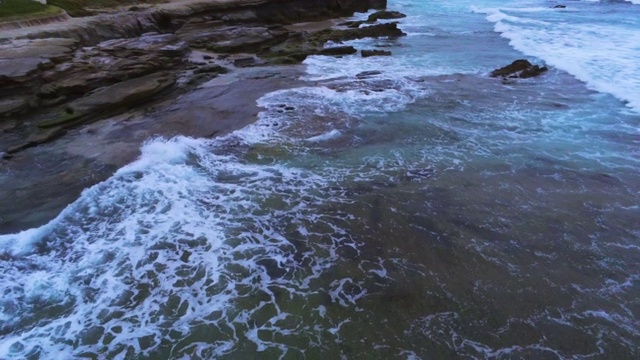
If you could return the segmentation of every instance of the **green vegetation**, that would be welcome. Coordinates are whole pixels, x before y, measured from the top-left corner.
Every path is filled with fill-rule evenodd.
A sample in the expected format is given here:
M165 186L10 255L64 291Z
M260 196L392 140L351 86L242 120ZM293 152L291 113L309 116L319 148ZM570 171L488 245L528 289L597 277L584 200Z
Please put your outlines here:
M61 12L59 8L42 4L31 0L0 0L0 21L10 21L27 19L51 15Z
M89 16L93 14L90 11L86 10L87 2L86 0L48 0L48 4L56 6L65 10L70 16L75 17Z
M134 5L158 3L165 2L164 0L48 0L48 4L59 7L65 10L70 16L75 17L89 16L97 13L101 10L123 6L130 6Z

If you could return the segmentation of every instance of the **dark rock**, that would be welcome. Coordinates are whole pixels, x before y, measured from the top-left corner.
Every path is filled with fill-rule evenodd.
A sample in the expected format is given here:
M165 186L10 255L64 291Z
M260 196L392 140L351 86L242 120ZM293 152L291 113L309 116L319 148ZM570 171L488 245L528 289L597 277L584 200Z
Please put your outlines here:
M229 72L229 70L223 66L217 65L213 64L215 65L209 65L201 67L193 71L194 74L201 74L205 73L212 74L224 74Z
M303 60L304 62L304 57L306 57L306 55L301 55L299 56L285 56L272 58L268 60L265 64L276 65L291 65L300 64Z
M381 19L397 19L406 17L406 15L397 11L391 11L383 10L374 13L369 16L367 20L369 22L374 22Z
M157 54L157 56L178 57L184 56L189 50L188 44L173 34L146 33L137 38L127 39L116 39L103 42L97 45L96 48L107 53L115 53L121 58L128 58L132 56L141 56L151 53Z
M382 72L380 71L363 71L365 72L358 73L356 76L356 78L361 79L369 78L369 77L382 74Z
M260 26L217 26L212 28L209 22L203 23L190 23L176 33L180 38L186 41L192 46L198 48L205 48L213 52L228 53L256 53L266 47L278 44L286 40L288 36L289 31L282 27L271 28Z
M362 57L382 56L390 56L393 54L389 51L381 50L361 50L361 53Z
M244 68L249 67L260 66L265 65L265 62L254 57L245 57L247 58L243 58L235 59L233 63L235 67Z
M549 69L546 67L540 67L540 66L531 64L529 61L520 59L515 61L511 64L491 72L490 76L493 77L525 78L529 78L537 76L547 71Z
M105 331L104 327L98 326L94 326L89 328L82 330L79 335L82 345L94 345L98 343Z
M110 13L80 23L72 22L31 32L28 39L0 40L0 98L7 114L30 110L23 107L29 101L31 109L40 108L36 113L10 117L0 122L4 126L11 123L10 133L4 131L0 150L23 148L50 141L68 132L63 144L51 143L26 150L23 154L16 154L10 162L12 176L0 178L0 228L3 233L14 232L41 225L58 215L61 210L79 196L81 190L107 178L119 167L134 160L139 154L140 144L153 135L171 136L182 135L205 137L226 133L251 123L260 109L255 105L256 99L268 92L290 86L299 79L298 68L281 68L268 81L247 78L228 84L190 90L173 99L168 99L161 112L152 107L127 112L131 108L154 98L170 88L174 77L169 75L166 83L158 84L149 79L167 71L182 72L187 64L185 56L190 50L184 43L197 42L202 35L195 24L203 24L203 32L215 31L231 24L218 21L224 17L229 21L254 21L257 17L261 23L273 24L278 17L286 22L318 20L386 6L386 0L311 0L279 1L250 1L245 4L233 1L212 1L145 8L140 4L141 11ZM300 44L296 49L273 56L272 63L295 63L321 48L325 41L319 40L311 45ZM262 52L285 38L283 27L263 26L248 25L270 33L263 42L246 46L253 53ZM80 131L68 131L68 126L100 119L104 114L124 113L106 121L93 124ZM61 107L61 113L43 110L43 104L53 105L68 101L68 106ZM48 123L52 127L36 128L37 124L57 116L61 123ZM217 46L220 42L207 40L200 43L202 47ZM254 58L253 65L270 63ZM87 344L93 343L91 334L87 334ZM253 76L258 79L260 72L256 69ZM196 18L183 28L189 18Z
M396 23L387 23L383 24L378 24L361 28L341 30L337 29L331 29L320 31L310 35L310 43L320 43L324 44L328 41L338 42L352 40L367 38L392 37L398 37L406 35L398 28Z
M138 38L112 40L100 43L95 48L81 50L76 53L74 58L42 73L38 79L47 83L39 87L37 94L42 104L50 106L65 101L71 100L98 88L111 85L129 79L143 76L163 70L175 69L184 63L185 56L190 51L186 43L174 35L168 34L147 33Z
M33 133L27 138L25 142L9 147L6 152L9 154L12 154L34 146L48 142L54 139L58 138L66 133L66 130L58 127L59 128L43 129L39 130Z
M122 109L148 100L155 95L168 88L175 82L175 78L171 75L164 73L160 73L125 81L114 85L103 88L85 97L74 101L65 106L56 118L42 122L37 125L43 128L54 126L71 124L88 115L92 115L112 109Z
M8 98L0 99L0 117L4 117L12 115L20 112L29 107L29 97L12 97Z
M552 7L554 8L566 8L566 5L556 5L554 6Z
M401 30L397 28L397 24L392 23L386 24L379 24L357 29L328 29L319 31L312 33L290 33L288 38L282 43L271 47L267 50L256 53L260 58L269 59L267 63L276 64L293 64L302 62L308 55L332 55L336 56L355 53L357 51L349 46L334 48L324 48L325 44L330 41L338 43L345 41L366 38L391 37L396 37L405 35Z
M348 22L344 22L337 25L341 26L345 26L351 28L358 28L363 24L367 23L367 21L346 21Z
M315 53L316 55L333 56L344 55L348 55L356 53L357 51L354 47L350 46L337 46L339 47L335 47L325 48Z

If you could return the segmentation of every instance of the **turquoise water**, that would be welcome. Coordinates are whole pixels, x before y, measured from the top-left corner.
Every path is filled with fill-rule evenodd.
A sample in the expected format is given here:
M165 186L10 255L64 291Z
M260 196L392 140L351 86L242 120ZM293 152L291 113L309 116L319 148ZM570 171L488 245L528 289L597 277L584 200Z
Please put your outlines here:
M257 123L221 139L153 139L143 146L140 159L118 171L112 178L89 189L47 226L1 237L0 358L286 358L377 358L422 359L439 358L632 359L640 357L640 152L639 74L637 68L640 6L625 2L569 2L566 9L551 9L555 2L538 1L428 2L397 0L388 5L409 15L399 22L407 37L352 42L359 49L380 47L393 51L392 58L309 58L305 77L316 85L271 93L258 101L264 108ZM489 71L523 57L551 68L539 78L506 82L488 77ZM356 75L369 70L380 72L366 77Z

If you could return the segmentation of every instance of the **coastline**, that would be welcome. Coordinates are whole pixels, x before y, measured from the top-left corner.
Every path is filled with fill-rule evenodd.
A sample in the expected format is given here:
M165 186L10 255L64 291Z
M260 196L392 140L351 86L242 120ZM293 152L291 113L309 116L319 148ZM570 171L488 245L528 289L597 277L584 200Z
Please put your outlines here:
M246 66L241 63L253 55L234 51L228 55L183 44L180 39L169 38L160 54L170 54L165 64L132 74L127 67L121 78L114 80L108 77L97 87L92 82L96 72L86 75L88 80L80 86L74 83L63 91L78 91L67 96L61 101L55 98L18 98L16 110L0 121L1 163L0 184L3 190L0 196L0 234L13 233L45 224L79 196L83 190L110 177L116 170L136 159L141 145L149 139L159 137L187 136L205 138L226 134L254 122L260 110L255 101L262 96L280 89L301 86L302 65L287 62ZM107 43L112 39L124 37L128 51L142 43L172 36L192 20L199 25L203 16L217 26L266 26L273 29L275 23L286 25L299 23L296 33L322 30L333 24L329 19L380 6L384 1L361 3L354 1L229 1L183 1L166 4L138 12L124 12L74 19L48 27L37 26L3 33L0 42L0 61L11 60L20 67L33 66L18 77L8 79L5 66L4 82L10 84L0 96L0 102L8 96L10 107L16 93L30 93L28 86L47 87L39 80L58 77L56 85L78 75L74 72L55 74L56 67L77 67L81 72L86 63L74 62L81 56L86 56L85 47ZM53 120L71 106L91 96L102 89L114 88L131 77L140 79L146 87L145 78L168 75L170 86L153 91L140 102L129 102L88 109L82 120L49 128L41 125ZM104 52L91 55L97 58L112 50L109 46L101 48ZM319 6L330 10L333 5L335 11L316 12ZM164 29L157 29L167 18L171 19ZM299 4L299 8L290 5L287 10L277 11L290 4ZM148 35L149 30L167 35ZM141 59L135 67L152 60ZM60 87L53 87L53 93L62 91ZM140 19L155 19L146 23ZM134 21L138 26L128 27Z
M32 68L7 89L0 85L0 105L23 114L0 121L0 150L11 148L0 166L0 198L9 184L13 192L0 199L3 213L26 223L56 216L42 226L1 236L0 358L252 358L389 358L573 358L596 357L639 358L640 230L640 142L637 113L611 94L591 90L595 80L629 77L615 86L635 90L638 78L633 62L618 62L639 52L626 37L640 30L640 9L619 3L575 2L564 10L493 0L472 3L505 15L504 19L469 10L470 2L389 1L390 8L407 15L401 20L367 22L381 12L290 25L252 22L255 10L191 17L179 28L156 31L88 44L91 38L17 39L12 53L30 55L13 62L15 71ZM558 52L575 65L573 74L553 65ZM30 86L41 109L18 101ZM396 22L407 37L374 35L399 30L379 24ZM45 52L50 60L34 64L32 55ZM602 53L611 61L584 63ZM525 57L516 44L528 44L531 56ZM579 70L591 75L588 84L578 79ZM102 28L91 34L115 34Z

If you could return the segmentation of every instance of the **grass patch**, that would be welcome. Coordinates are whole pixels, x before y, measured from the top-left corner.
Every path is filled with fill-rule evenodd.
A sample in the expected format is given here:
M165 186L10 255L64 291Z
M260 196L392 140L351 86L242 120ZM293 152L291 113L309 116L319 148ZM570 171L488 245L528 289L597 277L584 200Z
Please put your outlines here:
M58 8L46 5L30 0L0 0L0 21L9 21L20 20L39 17L50 15L54 15L62 11Z
M76 17L89 16L94 14L86 9L86 5L87 1L85 0L48 0L48 4L58 7L65 10L71 17Z
M129 6L145 4L152 4L166 2L165 0L48 0L48 4L56 6L65 10L70 16L75 17L89 16L94 15L100 12L99 10L114 8L122 6Z

